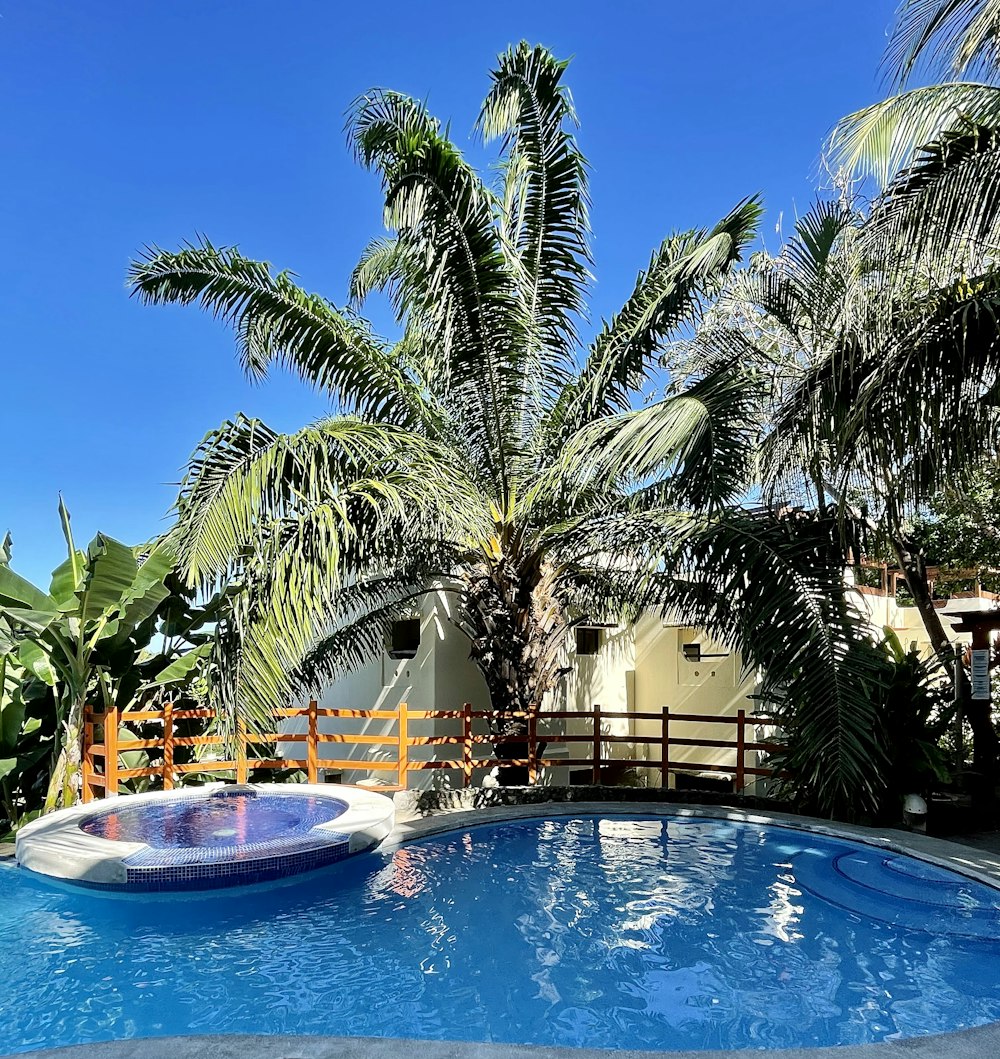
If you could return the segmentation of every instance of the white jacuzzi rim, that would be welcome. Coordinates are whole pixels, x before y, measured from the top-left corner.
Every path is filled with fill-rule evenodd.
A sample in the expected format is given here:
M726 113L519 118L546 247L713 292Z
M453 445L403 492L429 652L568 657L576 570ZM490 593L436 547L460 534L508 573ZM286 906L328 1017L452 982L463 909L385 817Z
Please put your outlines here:
M115 840L84 832L80 825L87 819L115 809L133 808L162 801L205 800L233 784L217 782L199 786L135 794L124 794L59 810L33 821L18 831L15 840L15 859L20 866L37 874L65 881L100 887L123 888L126 883L125 859L150 847L146 843ZM351 854L372 848L388 836L394 827L394 805L389 797L364 788L325 784L253 783L239 786L251 788L257 793L281 797L314 796L346 804L346 810L334 819L314 826L309 833L347 835Z

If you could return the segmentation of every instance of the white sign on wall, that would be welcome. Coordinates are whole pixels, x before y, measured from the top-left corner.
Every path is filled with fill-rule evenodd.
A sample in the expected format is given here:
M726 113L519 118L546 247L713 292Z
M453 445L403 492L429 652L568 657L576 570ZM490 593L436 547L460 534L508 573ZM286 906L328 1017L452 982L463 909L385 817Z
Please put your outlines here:
M972 654L971 665L972 699L979 701L988 701L990 697L989 664L989 649L973 649Z

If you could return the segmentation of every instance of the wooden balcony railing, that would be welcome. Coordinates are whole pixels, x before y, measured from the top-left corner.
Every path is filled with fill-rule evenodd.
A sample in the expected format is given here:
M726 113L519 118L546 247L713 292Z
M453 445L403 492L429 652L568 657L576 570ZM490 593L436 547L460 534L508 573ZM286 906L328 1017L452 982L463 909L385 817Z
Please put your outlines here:
M222 737L211 732L212 709L179 709L168 703L160 708L125 712L88 710L85 714L82 779L84 802L119 793L121 784L137 778L160 779L164 790L174 789L187 774L231 773L239 783L266 771L300 769L311 784L319 781L321 770L393 774L382 790L406 789L411 773L434 768L460 771L463 787L471 787L476 770L518 766L527 770L529 783L535 784L545 768L562 767L589 770L591 782L600 783L607 769L635 767L659 770L664 787L672 770L709 771L732 776L734 790L742 790L750 777L770 777L774 771L760 763L758 755L775 752L777 745L755 739L755 728L774 724L773 719L738 710L735 716L672 712L667 706L656 712L611 711L595 706L590 712L533 710L517 716L526 723L527 733L512 744L524 748L525 758L500 756L485 725L490 713L467 704L456 710L416 710L401 702L397 710L366 710L321 708L312 700L306 707L279 710L278 721L305 720L304 731L253 733L239 728L234 757L212 757L212 748L226 749ZM373 722L395 730L388 733L324 731L320 720L353 721L364 730ZM678 747L730 752L729 761L686 761L675 757ZM411 735L412 722L452 721L462 730L454 734ZM734 738L708 738L678 735L676 725L717 725ZM321 747L332 746L379 748L377 758L321 755ZM614 722L645 722L656 734L615 734L608 729ZM649 757L617 755L615 747L633 754L642 746L650 747ZM546 752L554 745L567 745L570 754L561 758ZM205 729L200 735L177 734L191 728L192 720ZM431 746L432 757L415 756L411 750ZM180 748L188 749L188 761L177 761ZM297 750L278 755L278 747L290 745ZM135 754L145 757L145 764L135 765Z

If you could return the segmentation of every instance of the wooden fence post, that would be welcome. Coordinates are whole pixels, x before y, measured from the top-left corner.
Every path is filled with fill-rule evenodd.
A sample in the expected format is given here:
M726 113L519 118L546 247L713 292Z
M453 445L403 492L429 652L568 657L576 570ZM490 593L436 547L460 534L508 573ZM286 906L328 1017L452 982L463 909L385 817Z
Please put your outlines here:
M528 775L529 785L535 785L537 781L537 716L538 704L533 703L529 705L528 732Z
M237 741L236 750L237 754L236 769L236 778L238 783L243 784L247 782L249 773L248 762L248 745L246 723L242 716L237 718Z
M592 784L599 785L601 778L601 745L602 741L601 724L601 705L595 704L592 716L593 720L593 750L592 773Z
M463 731L463 788L471 787L473 772L473 726L472 707L471 703L465 702L462 707L463 713L462 717Z
M163 761L162 772L163 790L168 791L174 789L174 737L173 712L173 702L166 702L163 707Z
M398 785L403 789L408 789L408 706L406 702L400 702L398 709L398 763L397 767Z
M665 705L662 709L661 726L661 788L665 789L669 787L669 775L668 770L670 749L669 730L670 718L669 707Z
M745 709L739 709L737 716L737 756L734 789L736 793L742 792L745 784L745 732L746 714Z
M318 783L318 722L317 709L318 705L316 699L311 699L308 704L307 762L307 779L310 784Z
M117 707L109 707L104 714L105 772L105 796L118 796L118 773L119 769L118 754L118 734L119 712Z

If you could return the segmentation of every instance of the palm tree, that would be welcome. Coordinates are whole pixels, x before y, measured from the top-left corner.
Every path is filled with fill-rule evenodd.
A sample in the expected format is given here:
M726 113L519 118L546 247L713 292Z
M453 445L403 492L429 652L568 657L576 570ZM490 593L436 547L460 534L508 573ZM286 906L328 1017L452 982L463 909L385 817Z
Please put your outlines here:
M522 714L557 686L568 631L580 620L629 620L646 608L675 609L729 640L771 680L799 686L816 701L816 725L836 734L825 757L824 784L870 799L874 779L869 700L843 646L857 631L832 601L843 595L839 569L824 558L834 530L737 506L752 482L761 395L759 379L736 362L707 363L696 379L651 400L663 345L688 323L743 253L758 220L758 201L746 199L712 228L671 235L655 250L624 307L583 347L578 336L589 282L586 165L571 131L575 119L561 63L544 49L522 44L501 55L477 125L484 138L502 144L498 188L485 185L422 105L390 91L372 91L355 102L348 127L356 158L382 178L388 236L370 243L351 279L351 305L342 308L297 286L290 274L203 241L174 253L152 248L131 269L132 290L147 303L198 303L234 327L243 368L259 378L277 361L329 395L337 412L291 435L277 434L258 421L238 417L207 436L193 458L178 501L178 543L192 583L239 582L245 587L221 642L229 649L220 696L234 710L258 717L381 652L390 622L429 592L444 592L489 690L497 739L517 731ZM372 291L387 292L402 330L397 343L380 340L358 312Z
M725 327L706 328L698 343L718 350L736 348L770 367L776 393L770 429L762 445L763 476L770 501L804 495L807 503L845 515L851 507L863 507L871 544L890 549L904 574L931 644L946 674L957 681L974 734L974 768L985 776L995 774L998 748L988 710L968 699L968 685L955 670L953 649L931 596L924 557L911 532L912 520L935 494L964 475L1000 441L994 396L1000 383L996 318L1000 308L1000 285L994 278L928 288L925 275L901 273L872 251L870 228L875 222L843 202L819 202L799 221L778 257L757 256L751 268L731 276L723 303L731 306Z

